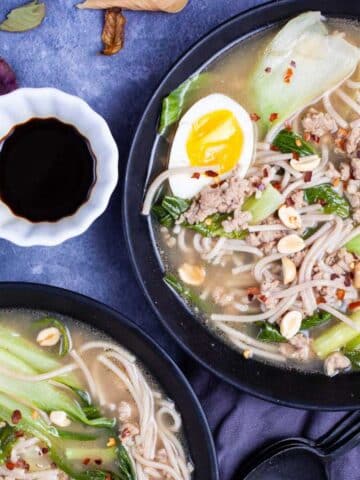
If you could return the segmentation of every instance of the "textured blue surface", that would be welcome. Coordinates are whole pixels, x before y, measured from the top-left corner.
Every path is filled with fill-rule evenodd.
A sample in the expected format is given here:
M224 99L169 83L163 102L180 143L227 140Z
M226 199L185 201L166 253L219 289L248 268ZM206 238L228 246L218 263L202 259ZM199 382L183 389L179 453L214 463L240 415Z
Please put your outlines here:
M47 0L47 18L39 29L23 34L0 33L0 55L7 59L17 73L20 86L48 86L57 87L83 98L108 121L119 146L120 154L120 180L123 174L132 135L148 99L160 80L181 53L213 27L250 6L263 2L252 0L192 0L182 13L174 15L127 12L126 47L119 55L110 58L99 55L103 13L96 11L77 11L74 0ZM191 361L185 358L164 331L146 303L133 275L125 247L121 223L121 184L113 196L107 212L83 235L54 248L20 248L0 239L0 281L32 281L64 287L90 296L118 309L142 326L180 360L190 375L207 413L216 438L221 468L221 480L229 480L237 463L255 447L272 438L298 434L318 434L332 424L339 415L331 413L314 414L271 405L238 392L204 372ZM340 480L359 478L355 450L351 455L337 462L333 468L334 478ZM2 0L0 7L0 18L10 9L21 4L24 0Z

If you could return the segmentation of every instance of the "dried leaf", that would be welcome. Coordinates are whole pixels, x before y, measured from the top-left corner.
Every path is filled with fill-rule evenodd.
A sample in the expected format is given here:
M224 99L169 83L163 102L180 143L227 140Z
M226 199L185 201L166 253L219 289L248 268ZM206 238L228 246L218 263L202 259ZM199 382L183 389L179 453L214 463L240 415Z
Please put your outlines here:
M39 3L38 0L35 0L22 6L14 9L9 12L6 19L0 25L0 30L8 31L13 32L22 32L33 29L39 26L42 22L45 16L45 11L46 11L44 3Z
M2 95L10 92L18 88L16 77L14 72L10 66L8 65L6 61L0 58L0 95Z
M138 10L161 11L172 13L178 12L184 8L188 2L188 0L85 0L84 2L77 5L78 8L85 9L105 9L113 7L118 7L131 10Z
M105 20L102 35L102 39L104 46L102 54L107 55L112 55L117 53L123 48L124 42L125 27L126 21L125 17L123 16L121 8L111 8L105 11Z

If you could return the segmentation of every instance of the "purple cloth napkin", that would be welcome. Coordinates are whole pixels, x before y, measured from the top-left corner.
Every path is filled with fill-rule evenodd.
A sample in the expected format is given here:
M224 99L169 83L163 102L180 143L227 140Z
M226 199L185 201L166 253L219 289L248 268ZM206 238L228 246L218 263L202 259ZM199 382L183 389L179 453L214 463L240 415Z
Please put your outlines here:
M290 436L302 436L315 439L325 433L344 416L344 412L316 412L290 408L273 404L241 392L223 382L207 371L199 368L192 374L192 384L199 397L204 409L214 436L218 456L220 471L220 480L231 480L238 466L253 452L266 443ZM329 463L329 472L332 480L360 480L360 469L359 446L347 454Z

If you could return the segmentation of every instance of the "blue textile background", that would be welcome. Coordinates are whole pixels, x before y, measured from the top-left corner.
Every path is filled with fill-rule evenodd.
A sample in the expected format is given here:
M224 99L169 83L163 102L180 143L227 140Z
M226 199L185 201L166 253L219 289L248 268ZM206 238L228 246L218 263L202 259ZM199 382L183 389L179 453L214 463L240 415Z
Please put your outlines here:
M47 7L47 17L41 28L22 34L0 32L0 54L15 68L20 86L42 87L47 86L57 87L83 98L108 121L119 146L121 180L134 130L147 101L160 80L181 53L209 30L223 21L253 5L260 4L262 0L191 0L187 8L178 15L127 12L126 47L119 55L110 58L99 55L103 13L98 11L80 11L74 8L76 0L45 0ZM54 248L20 248L0 239L0 281L32 281L64 287L85 294L102 301L119 310L139 324L174 355L189 375L204 407L216 439L221 471L221 480L229 480L237 465L252 449L273 438L289 435L302 434L316 436L332 425L341 413L310 413L273 405L238 392L206 372L182 354L160 325L144 299L133 274L126 252L121 223L121 181L107 211L85 234ZM337 480L360 479L358 452L354 451L332 465L333 478ZM3 0L0 4L0 19L11 9L26 0Z

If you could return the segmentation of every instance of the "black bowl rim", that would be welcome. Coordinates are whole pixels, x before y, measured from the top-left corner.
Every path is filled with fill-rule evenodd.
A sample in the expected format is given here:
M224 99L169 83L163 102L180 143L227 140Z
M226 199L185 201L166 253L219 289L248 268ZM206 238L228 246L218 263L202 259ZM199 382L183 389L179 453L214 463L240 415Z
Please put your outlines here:
M246 360L202 326L192 329L196 321L182 301L174 301L174 295L161 280L161 267L146 220L140 214L144 190L150 174L154 173L144 159L150 158L154 143L157 139L156 129L162 98L191 74L215 56L243 38L307 10L321 10L327 16L360 19L360 3L331 0L275 0L247 10L231 18L215 28L197 42L183 55L177 61L163 79L149 101L134 136L127 164L123 187L123 218L125 235L128 251L139 283L152 308L164 326L183 349L205 367L222 379L240 389L260 398L287 406L307 409L338 410L352 410L360 407L360 375L352 373L329 379L325 375L284 369L253 360ZM222 358L222 365L216 360ZM238 29L239 34L234 33L234 29ZM251 22L251 27L246 27Z
M158 381L160 376L159 383L174 401L183 418L185 435L189 449L195 465L195 472L194 480L219 480L216 451L208 423L199 401L188 381L180 369L167 353L147 334L121 313L90 297L61 288L40 284L21 282L0 282L0 308L11 308L41 310L57 313L71 317L104 333L126 348L142 361L145 366ZM131 347L127 347L124 337L132 343Z

